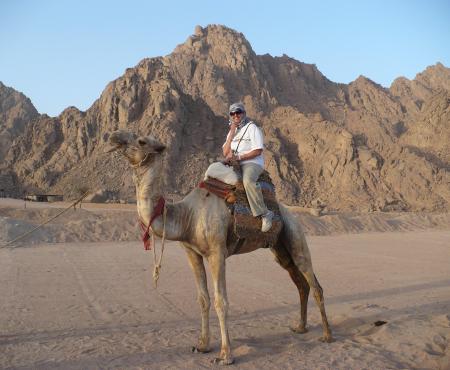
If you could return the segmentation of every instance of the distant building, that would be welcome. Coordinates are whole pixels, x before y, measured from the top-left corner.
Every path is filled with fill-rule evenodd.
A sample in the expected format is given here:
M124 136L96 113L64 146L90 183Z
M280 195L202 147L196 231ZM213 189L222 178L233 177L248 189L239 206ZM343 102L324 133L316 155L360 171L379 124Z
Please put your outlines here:
M29 194L25 196L25 200L31 201L42 202L52 202L63 201L63 195L45 194Z

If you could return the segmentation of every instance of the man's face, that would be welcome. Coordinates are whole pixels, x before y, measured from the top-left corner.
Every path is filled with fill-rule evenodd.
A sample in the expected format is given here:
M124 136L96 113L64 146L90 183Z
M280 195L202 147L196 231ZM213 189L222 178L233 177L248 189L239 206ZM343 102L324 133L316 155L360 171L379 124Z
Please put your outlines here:
M233 123L240 123L241 119L242 121L243 112L241 111L235 111L237 112L232 112L230 113L230 117Z

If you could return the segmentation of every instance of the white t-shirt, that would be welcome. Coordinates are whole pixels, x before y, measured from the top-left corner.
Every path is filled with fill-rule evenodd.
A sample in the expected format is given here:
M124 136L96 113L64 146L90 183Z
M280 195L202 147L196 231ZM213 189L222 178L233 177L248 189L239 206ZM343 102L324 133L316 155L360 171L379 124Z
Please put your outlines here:
M262 131L257 125L251 121L245 125L237 131L234 137L231 142L231 148L234 152L238 146L237 154L243 155L253 150L258 149L264 149L264 140L263 136ZM244 160L240 162L241 164L250 163L255 163L259 165L264 168L264 158L262 152L260 155L254 158L248 160ZM227 139L228 141L229 134L228 132Z

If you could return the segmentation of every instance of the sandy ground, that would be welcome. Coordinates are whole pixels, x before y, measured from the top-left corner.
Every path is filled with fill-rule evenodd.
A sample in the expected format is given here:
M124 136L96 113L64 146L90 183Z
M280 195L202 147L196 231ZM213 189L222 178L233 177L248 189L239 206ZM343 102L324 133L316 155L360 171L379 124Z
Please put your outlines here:
M329 345L318 341L321 335L320 315L311 297L309 307L309 332L302 335L291 333L288 328L298 317L298 295L286 272L275 263L269 250L259 250L250 254L230 257L227 262L227 279L230 308L229 327L236 362L232 369L450 369L450 230L368 233L326 236L307 236L316 273L325 292L326 306L335 341ZM200 317L193 277L182 249L174 242L167 243L158 290L152 284L152 253L144 251L141 243L133 241L113 242L38 243L0 250L0 369L197 369L217 367L211 363L221 347L218 322L212 307L211 327L213 352L206 354L191 354L190 349L196 342L200 326ZM105 233L103 228L93 228L90 233ZM2 223L11 222L11 217L3 215ZM386 321L385 325L375 326L375 321Z

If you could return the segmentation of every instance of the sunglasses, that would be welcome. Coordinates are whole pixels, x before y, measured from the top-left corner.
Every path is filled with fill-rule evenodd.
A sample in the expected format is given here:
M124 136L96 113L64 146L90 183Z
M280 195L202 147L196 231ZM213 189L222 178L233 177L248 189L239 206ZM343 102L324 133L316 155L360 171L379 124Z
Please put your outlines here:
M230 116L232 116L239 115L243 113L242 111L236 111L234 112L230 112Z

